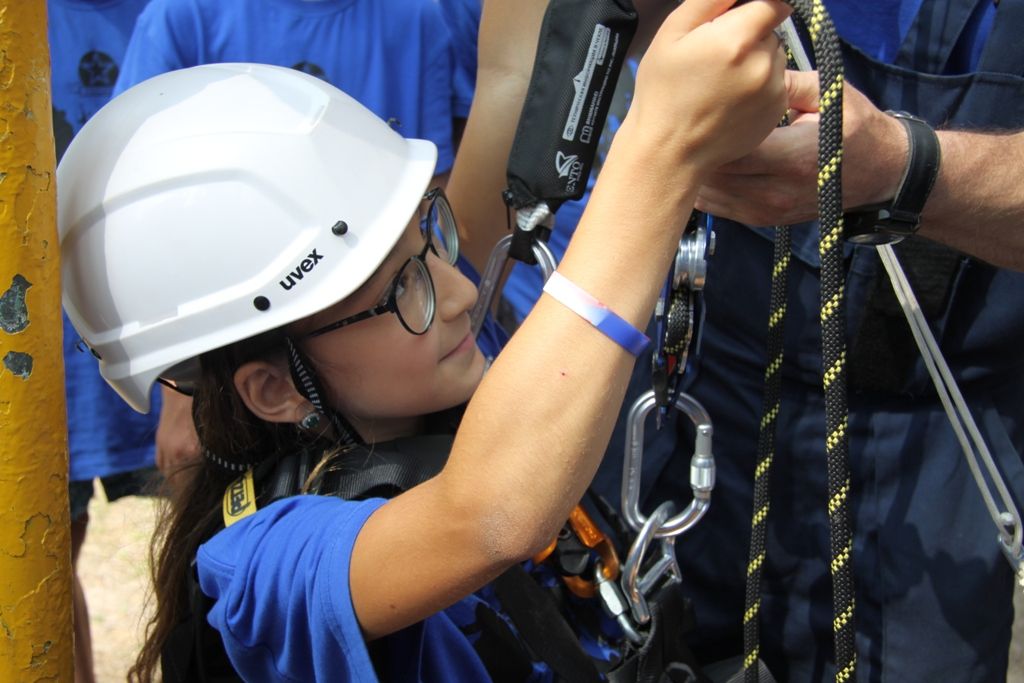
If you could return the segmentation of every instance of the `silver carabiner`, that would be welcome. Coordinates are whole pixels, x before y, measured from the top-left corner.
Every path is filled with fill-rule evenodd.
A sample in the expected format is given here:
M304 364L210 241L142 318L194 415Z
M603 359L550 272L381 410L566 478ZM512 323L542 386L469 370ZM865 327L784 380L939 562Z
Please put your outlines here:
M502 273L509 259L509 252L513 236L507 235L500 239L489 257L488 262L482 275L478 293L478 298L470 313L472 335L476 336L479 332L486 316L499 292L499 284ZM545 282L556 269L556 260L548 245L543 241L535 239L532 242L532 250Z
M642 577L640 571L648 552L651 542L655 540L658 532L666 522L673 509L672 501L665 501L647 518L630 548L623 566L621 581L623 591L628 602L635 622L642 626L650 622L651 616L646 597L657 586L663 582L673 583L681 580L681 573L676 559L674 546L675 536L668 536L659 538L660 556Z
M690 529L701 519L708 509L715 480L715 466L712 450L712 425L710 416L701 404L691 396L681 393L676 398L674 407L689 417L696 427L696 437L690 469L690 484L694 496L687 508L677 515L666 521L655 532L655 537L660 538L679 535ZM627 443L623 468L622 497L622 512L629 526L639 532L647 522L639 508L644 439L644 423L647 416L657 404L656 393L652 390L642 395L634 402L628 417Z

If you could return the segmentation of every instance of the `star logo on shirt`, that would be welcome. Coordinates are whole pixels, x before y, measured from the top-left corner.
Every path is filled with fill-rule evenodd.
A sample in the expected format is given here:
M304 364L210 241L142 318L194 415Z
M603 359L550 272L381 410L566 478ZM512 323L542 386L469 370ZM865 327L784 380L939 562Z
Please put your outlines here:
M118 66L110 56L100 51L89 51L80 59L78 68L80 81L84 86L92 88L109 88L114 86L119 72Z

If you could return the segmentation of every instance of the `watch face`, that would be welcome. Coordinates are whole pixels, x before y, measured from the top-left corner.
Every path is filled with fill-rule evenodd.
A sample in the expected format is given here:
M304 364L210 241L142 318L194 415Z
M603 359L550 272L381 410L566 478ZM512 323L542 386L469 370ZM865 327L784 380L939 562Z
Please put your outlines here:
M857 245L872 246L878 246L888 244L894 244L901 241L906 237L903 235L899 235L883 230L879 230L871 233L847 234L845 236L846 241Z
M915 225L893 217L892 208L888 205L867 207L844 214L844 239L849 242L860 245L879 245L896 243L909 234L913 234L913 230L905 232L906 228L911 225Z

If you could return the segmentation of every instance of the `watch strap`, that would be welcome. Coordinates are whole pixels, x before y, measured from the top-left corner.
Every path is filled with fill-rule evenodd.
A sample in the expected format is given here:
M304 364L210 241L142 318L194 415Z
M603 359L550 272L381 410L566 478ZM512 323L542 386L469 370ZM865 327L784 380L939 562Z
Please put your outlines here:
M902 123L907 133L909 145L907 164L898 189L893 201L893 213L902 214L901 218L914 218L915 224L913 230L916 231L922 211L936 181L941 161L941 150L936 132L926 121L902 112L888 112Z
M906 131L908 142L907 162L895 195L890 202L864 207L848 214L844 218L845 236L849 241L865 244L882 244L894 242L916 233L924 207L936 181L941 161L941 149L937 134L927 122L904 112L887 111L885 112L900 121Z

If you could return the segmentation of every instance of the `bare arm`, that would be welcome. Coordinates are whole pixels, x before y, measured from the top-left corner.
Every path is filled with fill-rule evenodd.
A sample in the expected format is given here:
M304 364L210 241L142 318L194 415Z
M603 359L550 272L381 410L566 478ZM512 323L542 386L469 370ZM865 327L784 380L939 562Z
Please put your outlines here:
M368 637L378 637L421 619L468 594L549 541L589 483L605 449L635 359L559 303L544 296L491 369L469 405L447 466L437 477L388 502L368 520L354 547L350 581L356 613ZM662 27L640 69L635 101L615 140L588 207L559 270L638 328L646 323L700 183L709 170L750 150L770 131L786 103L783 56L771 31L788 12L780 3L756 0L721 16L732 0L688 0ZM491 139L486 153L461 156L476 140L469 134L481 109L474 107L451 180L453 198L480 178L491 179L487 164L503 167L507 149L496 150ZM522 0L486 4L485 27L497 7L523 12ZM484 167L470 167L465 160L478 160ZM721 89L707 88L706 83L723 83Z
M1024 171L1024 132L1008 134L988 134L948 131L938 131L943 158L938 179L923 213L920 234L1001 267L1024 271L1024 183L1021 176Z
M924 211L919 234L1002 267L1024 270L1024 185L1019 180L1019 169L1024 168L1024 133L1004 134L938 131L943 156L939 175ZM720 168L700 191L696 206L702 210L752 225L790 224L817 218L816 180L818 120L816 74L793 74L801 84L796 108L803 111L790 127L775 130L758 149L742 159ZM848 84L844 88L844 159L843 174L844 208L849 209L886 201L894 196L907 160L908 146L903 125L874 106L864 95Z
M506 186L506 165L531 75L541 23L549 0L523 0L516 2L501 0L486 0L481 20L476 90L455 163L464 171L460 176L454 173L446 192L455 210L460 226L460 250L481 274L495 245L507 232L507 212L501 196Z

